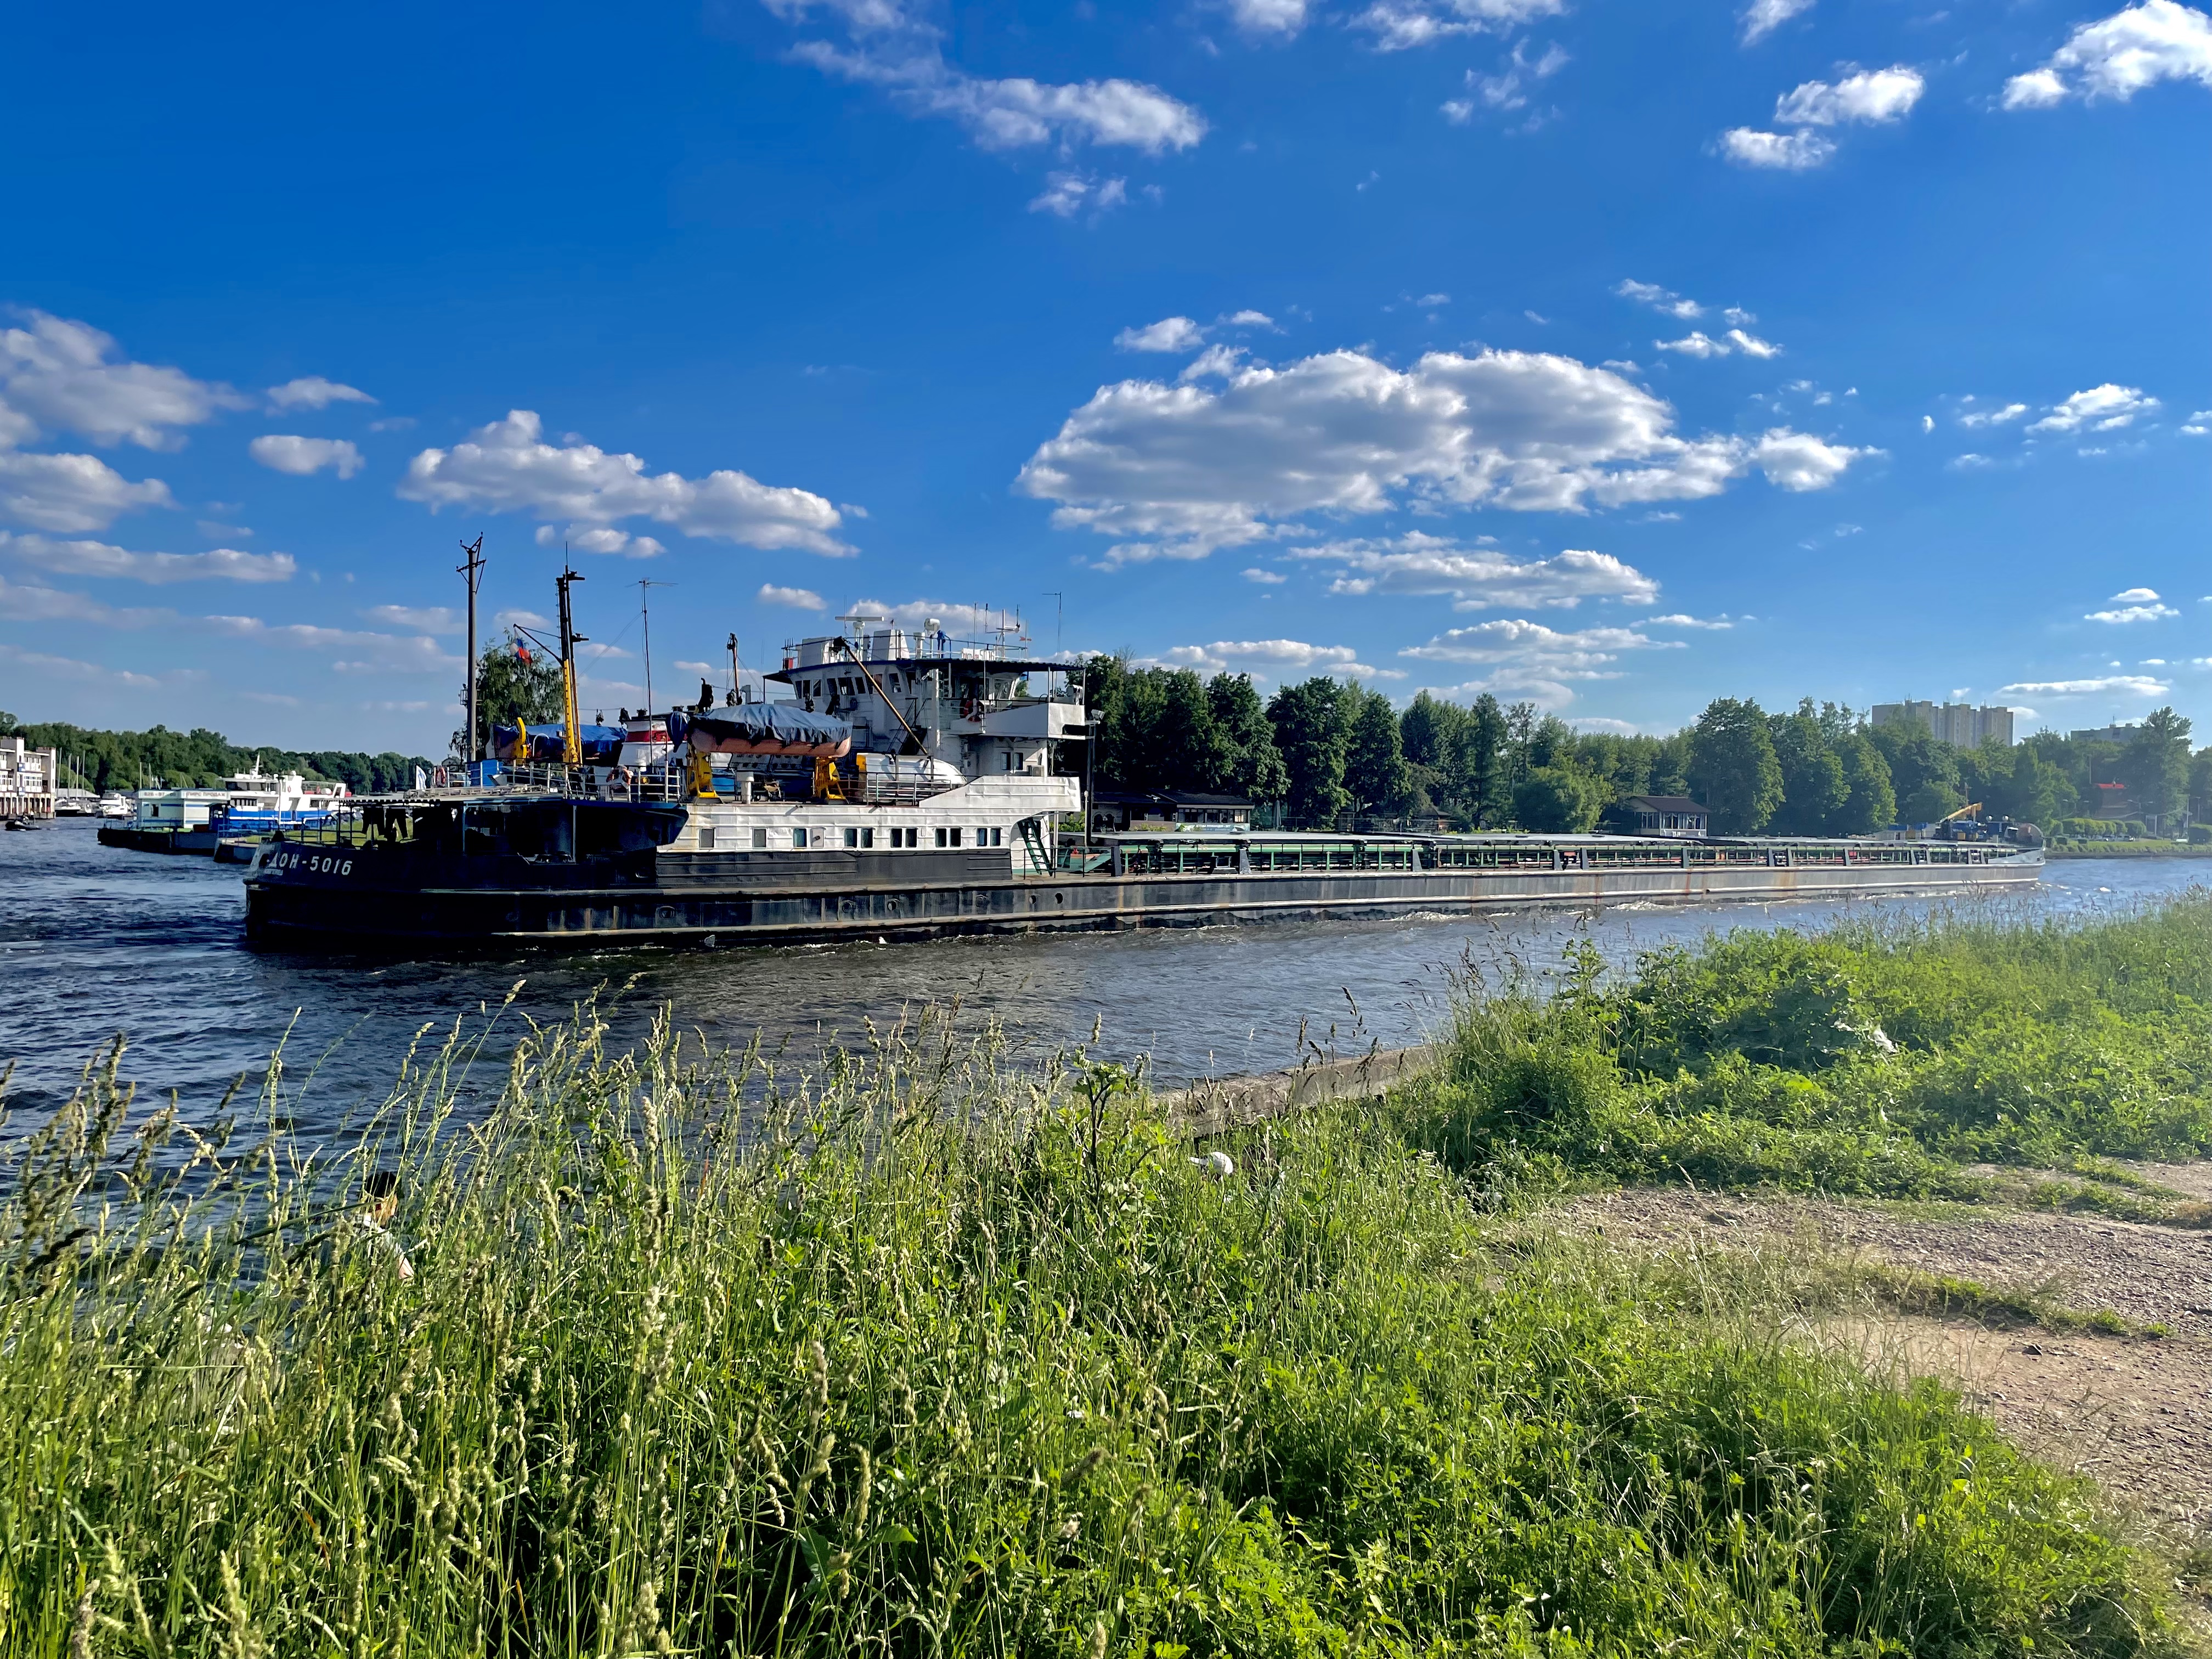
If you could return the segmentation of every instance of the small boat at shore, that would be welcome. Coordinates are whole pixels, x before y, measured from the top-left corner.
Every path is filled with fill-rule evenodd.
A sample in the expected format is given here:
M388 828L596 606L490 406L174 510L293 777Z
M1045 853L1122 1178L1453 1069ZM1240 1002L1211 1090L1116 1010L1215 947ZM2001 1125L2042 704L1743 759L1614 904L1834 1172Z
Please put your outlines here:
M434 948L485 941L741 944L1196 925L1294 917L1382 917L1534 905L1813 898L2007 887L2039 879L2042 851L1968 830L1929 841L1643 836L1294 832L1227 824L1092 832L1073 748L1088 737L1079 667L1024 654L1018 641L969 641L885 627L801 641L767 680L790 688L790 700L675 710L635 744L604 738L596 761L483 763L472 784L348 800L319 823L280 827L256 857L246 879L249 937L260 941Z
M264 836L281 828L320 824L350 796L346 784L306 779L301 774L265 775L254 769L228 776L221 788L141 789L131 800L127 824L103 823L97 835L103 844L156 853L213 854L225 838ZM100 815L103 819L123 815L111 812L103 800Z

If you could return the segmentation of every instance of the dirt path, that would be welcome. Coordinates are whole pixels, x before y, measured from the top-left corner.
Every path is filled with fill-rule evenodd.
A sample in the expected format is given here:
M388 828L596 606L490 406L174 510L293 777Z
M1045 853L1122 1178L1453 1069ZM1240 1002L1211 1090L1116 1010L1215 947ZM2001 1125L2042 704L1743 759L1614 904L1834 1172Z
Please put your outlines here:
M2086 1216L1966 1206L1925 1207L1640 1189L1574 1200L1554 1214L1561 1224L1632 1249L1817 1252L1959 1279L2088 1314L2111 1309L2135 1326L2165 1325L2172 1334L2162 1340L2027 1328L1993 1328L1970 1320L1855 1314L1823 1327L1824 1334L1850 1345L1872 1368L1949 1379L2010 1435L2053 1463L2096 1478L2110 1493L2184 1540L2212 1540L2212 1234ZM2212 1184L2212 1164L2143 1173L2179 1191L2199 1191Z

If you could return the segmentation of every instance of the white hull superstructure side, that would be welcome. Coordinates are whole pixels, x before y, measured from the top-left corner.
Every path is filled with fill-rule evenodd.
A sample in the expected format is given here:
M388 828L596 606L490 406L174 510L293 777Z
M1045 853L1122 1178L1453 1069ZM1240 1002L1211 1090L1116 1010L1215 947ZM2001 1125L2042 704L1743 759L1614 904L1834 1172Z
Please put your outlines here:
M1006 849L1015 874L1042 873L1051 867L1055 819L1080 811L1080 787L1075 779L1014 774L986 776L910 801L750 799L688 802L685 829L660 851L665 857L684 857L696 867L712 867L701 855L841 850L875 852Z

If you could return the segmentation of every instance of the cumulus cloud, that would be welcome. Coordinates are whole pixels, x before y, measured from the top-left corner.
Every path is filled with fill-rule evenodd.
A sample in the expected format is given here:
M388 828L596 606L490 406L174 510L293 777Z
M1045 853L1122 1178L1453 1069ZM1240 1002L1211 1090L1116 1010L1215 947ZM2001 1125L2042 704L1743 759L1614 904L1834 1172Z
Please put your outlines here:
M611 526L587 527L572 524L564 529L550 525L541 526L535 533L535 541L541 546L562 545L565 550L633 558L651 558L665 552L665 544L653 537L629 532Z
M803 588L763 583L757 593L756 601L761 604L818 612L827 611L827 603L819 594Z
M298 623L272 623L247 616L210 616L193 619L194 627L225 637L253 641L321 653L331 668L339 672L445 672L462 667L462 659L426 635L399 635Z
M2048 108L2069 98L2130 100L2136 93L2164 80L2191 80L2212 87L2212 16L2171 0L2145 0L2104 19L2079 26L2045 65L2008 81L2002 100L2005 109Z
M1309 0L1230 0L1231 15L1240 30L1255 36L1274 36L1288 40L1301 32L1309 19Z
M1999 688L2000 694L2065 697L2107 695L2117 693L2148 698L2165 695L2171 688L2166 681L2145 676L2124 675L2109 677L2011 684Z
M818 9L841 20L851 39L849 47L811 40L793 47L793 57L853 82L882 87L912 112L953 119L983 149L998 149L1082 143L1134 148L1151 154L1192 148L1207 131L1200 112L1152 86L1121 78L1054 85L1022 77L992 79L971 76L945 58L942 32L912 15L895 0L822 0ZM770 9L793 24L805 23L817 8L817 0L767 0Z
M1566 550L1552 557L1522 561L1496 550L1468 546L1419 532L1388 541L1348 541L1297 551L1297 558L1339 563L1347 568L1328 590L1334 594L1449 595L1456 610L1469 611L1510 606L1576 607L1584 599L1612 599L1640 605L1656 602L1659 583L1615 556L1594 550Z
M1046 189L1028 203L1029 210L1070 219L1086 211L1097 215L1127 204L1127 180L1119 176L1103 179L1075 171L1055 171L1048 174Z
M1869 451L1837 445L1783 427L1759 437L1677 435L1670 404L1613 374L1559 355L1506 351L1431 353L1401 371L1357 350L1335 350L1276 368L1251 365L1227 375L1220 386L1134 380L1102 388L1031 456L1015 481L1020 492L1058 503L1054 522L1121 538L1109 561L1204 556L1216 548L1305 532L1307 514L1371 515L1407 504L1433 508L1483 504L1519 511L1563 511L1710 496L1754 467L1788 490L1822 488Z
M1972 428L1977 428L2006 424L2028 413L2028 406L2020 403L2012 403L1995 409L1963 410L1957 417L1959 425Z
M2107 608L2086 613L2083 619L2109 624L2124 624L2178 617L2182 612L2161 602L2158 592L2147 587L2133 587L2114 594L2107 602Z
M1681 320L1691 320L1704 317L1706 308L1698 302L1657 285L1625 278L1613 289L1616 295L1632 300Z
M270 406L282 411L295 409L319 410L339 402L374 404L378 400L359 389L319 376L308 376L295 379L268 389L266 395Z
M164 607L117 607L87 594L36 584L15 583L0 577L0 612L18 622L75 621L110 628L137 630L178 623L181 620L175 611Z
M1564 0L1376 0L1352 21L1374 34L1378 51L1398 51L1419 46L1446 37L1486 32L1504 33L1541 19L1562 15L1567 9Z
M158 585L202 580L227 580L255 584L289 580L296 572L296 562L289 553L257 554L224 548L193 554L133 552L108 544L88 540L58 541L37 534L13 536L0 531L0 549L17 562L52 574L87 577L129 579Z
M1747 46L1756 43L1787 21L1812 9L1816 0L1753 0L1741 15L1741 42Z
M2160 408L2160 399L2145 396L2140 389L2107 383L2071 395L2027 428L2032 433L2071 434L2079 431L2106 431L2120 429L2131 424L2139 416Z
M1730 349L1726 343L1711 338L1701 331L1693 330L1686 337L1673 341L1654 341L1656 349L1701 359L1729 355Z
M854 551L835 537L842 516L828 500L800 488L767 486L740 471L720 470L695 480L672 471L651 476L635 454L609 453L572 435L557 446L545 441L538 414L519 409L477 430L450 449L428 448L414 457L398 493L436 509L447 506L528 512L544 520L567 520L586 531L611 528L617 520L643 516L695 537L718 538L766 550L799 549L830 556Z
M366 608L359 613L366 620L432 634L458 632L464 627L464 618L452 608L444 606L415 607L387 604Z
M250 457L261 465L290 476L307 477L329 467L342 479L350 478L362 470L364 461L356 446L349 441L323 439L287 434L266 434L252 439L247 447Z
M1633 629L1614 627L1561 631L1526 619L1501 619L1446 631L1423 645L1401 650L1401 656L1424 661L1488 665L1490 675L1453 690L1458 695L1474 695L1483 691L1526 696L1547 708L1561 708L1574 700L1573 683L1616 678L1624 672L1614 665L1625 652L1685 648L1681 641L1658 640Z
M144 507L175 506L167 484L156 478L130 482L95 456L71 453L46 454L16 452L0 443L0 518L40 529L65 533L104 531L121 514Z
M1190 668L1202 673L1251 672L1265 678L1285 678L1297 675L1334 674L1354 678L1404 678L1395 671L1385 671L1358 662L1357 650L1348 647L1318 646L1285 638L1258 641L1223 641L1174 647L1163 653L1161 660L1169 665Z
M1281 585L1287 581L1287 577L1280 573L1257 567L1249 567L1240 572L1243 578L1258 585L1267 586Z
M1724 616L1711 618L1699 618L1686 613L1675 613L1649 617L1644 622L1644 626L1673 626L1705 630L1728 630L1736 626L1736 619Z
M110 361L118 343L111 336L84 323L33 311L26 314L27 326L0 330L0 434L13 443L29 441L42 429L76 432L104 445L128 441L147 449L174 449L182 442L175 428L204 423L222 409L245 407L247 401L227 386L197 380L179 369L130 361Z
M1724 157L1746 167L1785 170L1805 170L1822 166L1837 153L1834 142L1809 129L1784 134L1749 128L1734 128L1723 132L1720 143Z
M1206 330L1188 316L1174 315L1140 327L1126 327L1117 334L1114 342L1117 349L1127 351L1176 353L1196 349L1206 339Z
M1924 92L1925 82L1918 72L1900 64L1882 70L1854 73L1836 82L1807 81L1778 100L1774 119L1780 125L1794 126L1826 126L1856 123L1884 124L1901 119L1912 109Z
M0 661L40 678L100 681L102 684L118 684L136 690L158 687L162 683L155 677L125 670L117 670L77 659L29 651L5 643L0 643Z
M1470 70L1465 75L1465 85L1485 106L1506 112L1526 107L1530 90L1563 69L1571 60L1568 52L1555 44L1547 48L1540 57L1531 59L1527 55L1527 40L1516 42L1500 73L1486 76ZM1454 119L1463 120L1465 116L1455 116ZM1466 106L1471 114L1472 104Z

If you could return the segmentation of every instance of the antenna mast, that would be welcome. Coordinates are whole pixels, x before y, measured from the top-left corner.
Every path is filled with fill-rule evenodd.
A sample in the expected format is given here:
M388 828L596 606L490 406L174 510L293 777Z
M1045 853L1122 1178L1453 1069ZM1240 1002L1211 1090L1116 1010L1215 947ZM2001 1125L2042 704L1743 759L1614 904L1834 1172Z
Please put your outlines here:
M673 582L658 581L641 578L637 584L641 588L641 640L644 664L647 714L649 717L654 712L650 654L648 590L652 586L674 586Z
M570 765L580 764L582 757L574 646L586 638L573 631L570 586L572 582L586 579L569 568L556 580L564 705L564 762Z
M482 553L483 538L481 533L473 544L461 544L468 562L456 569L465 576L467 593L467 657L465 693L466 714L466 747L464 757L465 769L480 761L477 685L477 607L481 574L485 563Z

